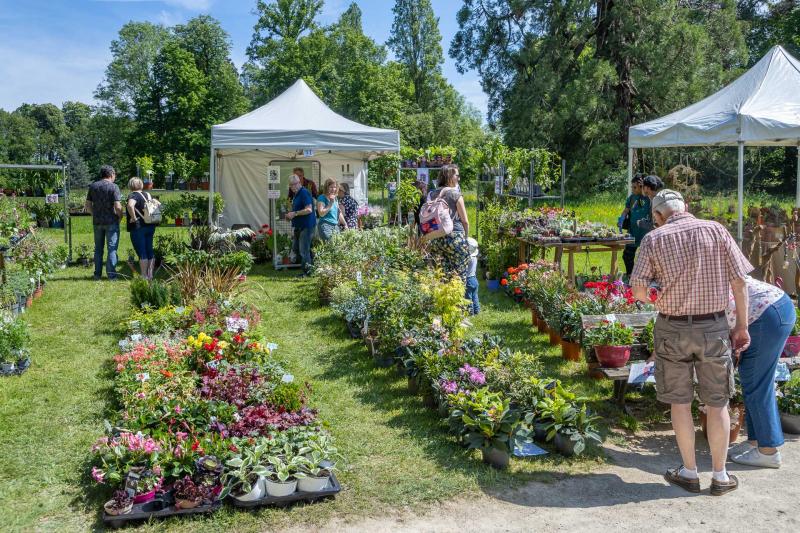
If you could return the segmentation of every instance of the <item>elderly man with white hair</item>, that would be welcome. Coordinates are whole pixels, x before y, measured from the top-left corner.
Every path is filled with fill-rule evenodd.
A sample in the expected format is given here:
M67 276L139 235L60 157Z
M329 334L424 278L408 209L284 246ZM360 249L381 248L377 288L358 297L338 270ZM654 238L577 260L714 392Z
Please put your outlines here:
M655 327L656 386L658 400L671 405L671 418L683 464L664 473L665 480L690 492L700 492L695 453L695 429L691 409L694 393L694 376L698 382L698 396L707 408L707 431L713 466L711 495L722 495L738 488L738 478L727 473L725 466L728 446L730 422L727 406L734 389L732 350L745 350L750 342L748 331L746 276L753 269L727 230L716 222L700 220L687 212L681 193L664 188L652 198L651 207L657 228L645 236L640 246L638 259L631 277L634 297L647 302L649 287L657 287L658 295L655 305L659 312ZM733 292L737 310L734 330L730 330L725 311L728 305L729 291Z
M293 210L287 213L286 218L291 221L297 239L303 272L299 275L304 276L308 275L312 263L311 252L311 243L316 224L316 219L313 208L313 199L311 193L303 186L299 177L294 173L289 180L289 188L293 194L292 205Z

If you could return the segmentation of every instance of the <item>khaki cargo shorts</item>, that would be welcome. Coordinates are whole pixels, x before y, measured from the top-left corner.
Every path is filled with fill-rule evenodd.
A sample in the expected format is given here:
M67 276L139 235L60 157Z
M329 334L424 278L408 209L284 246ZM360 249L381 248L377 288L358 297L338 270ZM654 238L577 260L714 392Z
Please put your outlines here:
M654 333L654 344L656 355L656 387L658 401L670 404L683 404L692 403L694 396L694 380L696 375L698 387L698 395L701 401L710 407L725 407L734 392L733 365L729 326L724 316L722 318L693 322L671 321L659 316L656 321Z

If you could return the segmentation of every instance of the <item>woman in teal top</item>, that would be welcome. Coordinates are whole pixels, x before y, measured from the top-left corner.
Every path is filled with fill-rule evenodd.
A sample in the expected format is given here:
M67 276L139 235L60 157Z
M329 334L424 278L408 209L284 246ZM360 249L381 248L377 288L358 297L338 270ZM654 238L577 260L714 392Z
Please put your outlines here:
M623 259L626 269L627 275L630 276L633 270L636 253L643 237L649 230L639 226L638 221L650 217L650 200L642 191L642 184L643 178L638 175L631 180L632 190L632 194L627 198L623 215L630 215L630 227L629 232L636 242L626 245L623 254Z
M337 196L338 192L338 184L336 180L332 178L328 178L324 183L323 192L318 198L317 208L318 216L318 233L321 240L326 242L339 232L339 224L346 228L346 223L342 212L339 208Z

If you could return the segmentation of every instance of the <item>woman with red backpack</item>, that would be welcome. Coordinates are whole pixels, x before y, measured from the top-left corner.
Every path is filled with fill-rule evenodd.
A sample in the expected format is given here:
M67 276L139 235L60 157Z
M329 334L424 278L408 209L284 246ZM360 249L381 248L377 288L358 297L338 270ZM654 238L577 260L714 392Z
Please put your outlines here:
M435 262L441 266L446 274L457 274L465 283L469 269L470 251L467 237L469 230L469 222L463 196L459 188L460 175L457 165L445 165L440 169L437 181L437 188L428 194L426 204L439 203L444 209L444 203L452 223L452 230L446 231L431 232L429 251ZM425 229L425 224L422 220L423 233L428 233Z

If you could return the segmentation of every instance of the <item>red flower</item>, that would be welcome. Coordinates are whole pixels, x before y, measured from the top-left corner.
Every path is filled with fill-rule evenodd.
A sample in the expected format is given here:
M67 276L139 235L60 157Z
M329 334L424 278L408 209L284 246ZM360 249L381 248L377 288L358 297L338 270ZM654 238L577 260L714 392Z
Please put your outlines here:
M518 294L522 294L520 293L522 292L520 288L515 288L514 291L514 293L518 295Z
M171 378L173 377L173 373L171 371L165 370L162 369L160 372L164 377Z
M507 272L510 274L514 274L516 270L512 267L508 267Z
M658 292L656 288L652 287L649 290L648 298L651 303L655 303L657 301L658 297Z
M500 284L503 286L506 286L508 284L508 280L504 278L500 280Z
M267 233L268 236L272 236L273 235L273 231L272 229L268 229L266 233Z
M264 224L260 227L264 228L268 228L270 227L269 224Z
M515 274L511 276L511 280L513 281L517 281L518 277L516 274Z
M216 329L213 334L214 337L220 337L223 333L224 332L220 329Z

